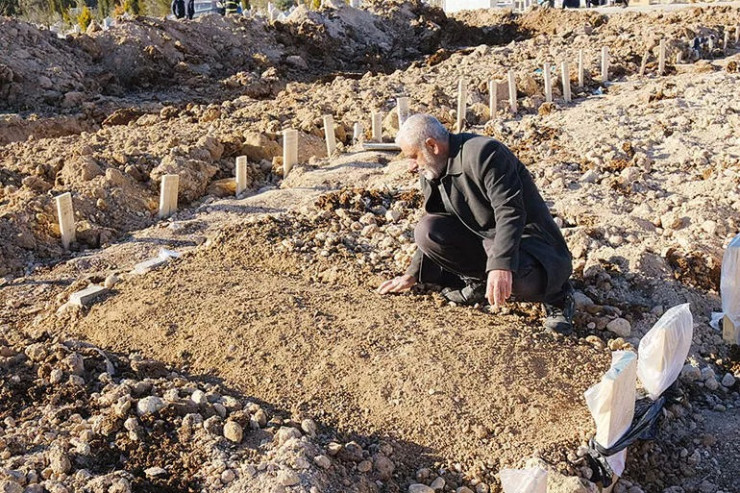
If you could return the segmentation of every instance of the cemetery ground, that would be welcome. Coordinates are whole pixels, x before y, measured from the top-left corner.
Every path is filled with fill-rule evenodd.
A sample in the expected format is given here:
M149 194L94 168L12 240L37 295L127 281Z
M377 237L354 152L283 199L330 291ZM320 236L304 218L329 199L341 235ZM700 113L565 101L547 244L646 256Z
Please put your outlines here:
M690 302L694 323L690 355L661 421L657 439L632 445L618 492L736 492L740 467L740 351L710 325L710 313L720 310L719 283L723 251L738 229L740 136L738 9L718 7L659 14L616 14L609 17L587 12L474 13L448 19L421 6L392 3L359 13L345 7L312 14L298 11L292 21L267 26L251 20L208 19L187 23L143 19L69 40L53 40L32 26L4 19L0 34L16 56L1 55L5 108L0 151L0 270L0 483L6 491L486 491L501 492L499 470L535 465L550 468L550 492L596 491L582 455L595 430L582 393L601 379L615 350L636 350L642 337L669 307ZM397 132L396 97L408 96L411 112L431 112L452 129L456 121L456 91L461 77L467 89L465 126L507 143L530 169L574 254L578 312L572 337L545 333L538 305L512 304L503 312L447 305L431 287L384 298L373 291L383 279L403 271L413 251L413 227L420 216L420 194L400 155L366 151L352 141L355 122L363 123L363 140L371 139L370 112L383 112L384 141ZM71 191L76 235L69 251L63 250L53 197ZM179 174L178 211L165 219L157 218L161 178ZM281 130L298 129L298 164L284 177ZM729 45L693 60L688 41L692 34L726 39ZM333 114L338 151L327 157L322 116ZM247 190L235 197L235 160L247 155ZM569 59L573 101L565 103L558 62ZM93 284L108 290L78 306L69 302L73 294ZM508 112L508 70L515 72L517 115ZM610 84L601 83L601 47L610 49ZM548 103L541 67L552 63L553 101ZM490 118L488 80L498 80L497 113ZM658 73L660 39L668 49L664 74ZM576 65L581 49L586 59L582 85ZM57 70L43 69L44 56L54 60ZM126 62L141 72L126 78ZM151 270L141 263L161 258Z

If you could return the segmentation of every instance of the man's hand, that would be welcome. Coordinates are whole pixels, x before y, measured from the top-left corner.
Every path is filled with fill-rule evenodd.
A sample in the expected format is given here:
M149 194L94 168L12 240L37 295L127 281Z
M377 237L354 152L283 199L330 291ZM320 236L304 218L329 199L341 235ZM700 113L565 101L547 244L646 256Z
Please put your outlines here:
M505 270L492 270L488 272L486 291L486 297L490 305L499 309L511 295L512 289L512 275L511 271Z
M402 275L386 281L381 284L377 290L379 294L395 293L407 290L416 284L416 279L410 275Z

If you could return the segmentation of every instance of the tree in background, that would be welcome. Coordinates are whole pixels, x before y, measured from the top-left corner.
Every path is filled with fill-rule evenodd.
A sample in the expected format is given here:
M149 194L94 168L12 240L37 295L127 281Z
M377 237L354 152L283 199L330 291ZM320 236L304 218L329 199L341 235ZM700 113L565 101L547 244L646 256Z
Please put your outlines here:
M135 16L140 14L142 9L139 0L125 0L123 4L123 10L128 13Z
M294 0L275 0L274 4L275 4L276 7L282 11L286 11L288 10L295 5L295 4Z
M82 32L86 31L92 20L92 13L86 4L82 9L77 19L78 24L80 27Z
M21 14L21 8L19 0L0 0L0 15L5 16L13 16Z

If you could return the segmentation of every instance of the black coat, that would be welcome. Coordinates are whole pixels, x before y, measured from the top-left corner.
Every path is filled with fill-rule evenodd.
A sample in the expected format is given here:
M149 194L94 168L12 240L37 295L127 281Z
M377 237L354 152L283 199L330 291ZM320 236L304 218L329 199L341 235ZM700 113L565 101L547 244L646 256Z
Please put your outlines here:
M449 144L449 156L447 170L440 180L449 198L452 213L471 231L481 237L487 257L486 270L508 270L516 273L519 265L519 250L525 250L543 265L547 274L547 293L558 293L572 273L572 258L566 243L528 171L506 146L493 139L473 134L451 134ZM424 207L427 212L436 212L429 199L433 196L434 185L422 176L421 185L425 200ZM418 279L422 261L430 261L418 250L407 273L413 275Z

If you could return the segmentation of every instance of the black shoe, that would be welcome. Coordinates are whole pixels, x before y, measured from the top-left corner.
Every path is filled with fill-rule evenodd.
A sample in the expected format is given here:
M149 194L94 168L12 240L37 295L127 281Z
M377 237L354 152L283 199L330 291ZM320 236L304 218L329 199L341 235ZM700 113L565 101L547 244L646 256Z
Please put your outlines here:
M547 316L544 325L546 330L558 333L564 335L571 335L573 328L572 321L575 311L575 302L572 287L566 293L563 300L558 306L550 304L544 304Z
M441 291L441 295L448 301L460 305L474 305L477 303L482 303L486 300L485 296L486 286L485 282L479 281L469 281L466 286L460 289L446 288Z

